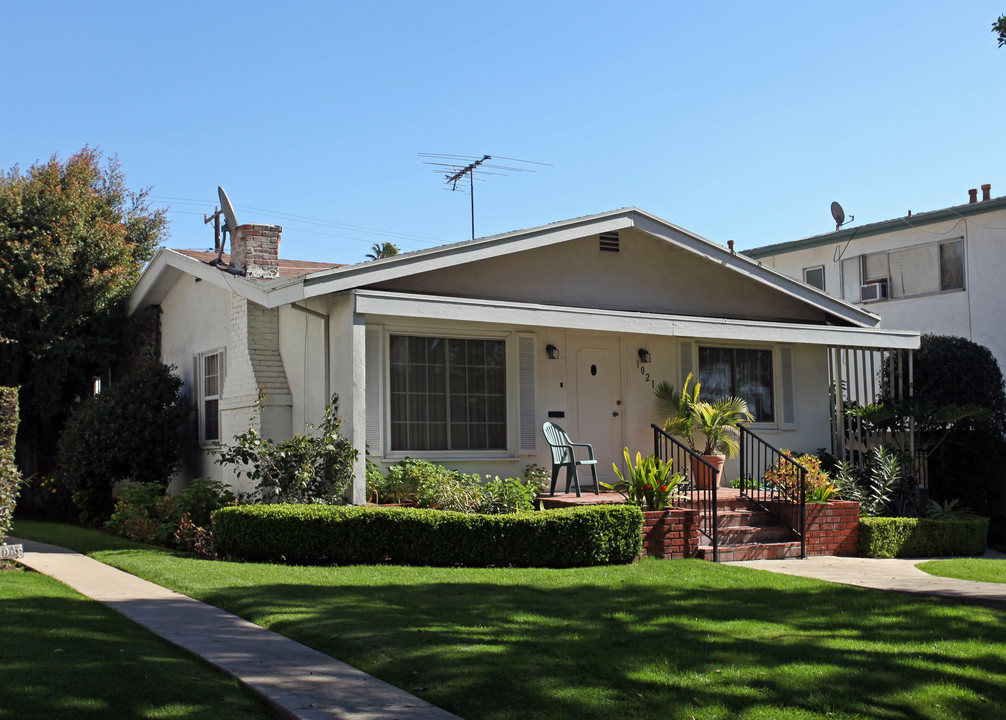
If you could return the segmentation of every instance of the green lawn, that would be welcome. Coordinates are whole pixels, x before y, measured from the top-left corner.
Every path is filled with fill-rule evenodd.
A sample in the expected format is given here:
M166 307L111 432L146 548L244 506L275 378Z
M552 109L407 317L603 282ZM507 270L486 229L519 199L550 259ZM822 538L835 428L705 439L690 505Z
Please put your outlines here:
M917 568L931 575L950 578L985 582L1006 583L1006 559L974 558L959 558L943 560L933 560L917 564Z
M196 658L176 648L117 613L38 573L5 570L0 575L0 718L13 720L74 718L153 718L177 720L255 720L275 717L247 689Z
M699 561L644 561L633 565L564 570L415 568L394 566L325 568L215 562L175 554L82 530L18 521L16 534L89 550L98 559L236 613L343 660L470 720L515 718L641 718L953 718L1006 717L1006 613L934 599L909 597Z

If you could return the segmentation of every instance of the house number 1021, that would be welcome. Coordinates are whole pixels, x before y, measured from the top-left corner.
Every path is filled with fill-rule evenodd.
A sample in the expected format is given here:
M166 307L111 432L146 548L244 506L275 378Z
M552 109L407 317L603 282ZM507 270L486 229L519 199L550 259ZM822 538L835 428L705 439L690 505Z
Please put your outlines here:
M649 382L651 384L651 388L655 388L655 381L651 377L650 373L646 370L646 366L642 364L637 360L636 364L639 371L645 382Z

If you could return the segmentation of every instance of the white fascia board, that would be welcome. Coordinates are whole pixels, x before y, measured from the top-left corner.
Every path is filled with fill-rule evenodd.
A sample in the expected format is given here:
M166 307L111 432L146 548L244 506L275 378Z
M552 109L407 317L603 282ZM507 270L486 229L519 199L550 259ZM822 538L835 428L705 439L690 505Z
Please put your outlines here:
M159 303L170 287L183 273L239 295L268 308L303 298L302 293L288 290L284 293L277 293L275 298L267 286L262 286L243 277L234 275L167 248L160 248L148 265L130 294L127 311L131 314L145 305ZM295 296L293 300L286 300L286 295Z
M880 315L846 302L777 271L749 258L639 210L640 218L636 225L639 229L668 242L701 254L740 274L765 284L769 284L781 292L828 313L845 319L859 326L874 327L880 322Z
M630 216L636 210L631 209L563 222L535 229L491 237L432 249L310 274L304 278L304 298L311 297L389 281L402 277L441 269L582 238L591 235L616 231L630 227L634 224Z
M542 326L575 330L685 337L701 339L824 345L844 347L918 349L921 335L916 332L854 327L812 325L683 316L570 307L397 293L359 289L353 291L355 312L367 315L388 316L435 320L501 324L512 326Z

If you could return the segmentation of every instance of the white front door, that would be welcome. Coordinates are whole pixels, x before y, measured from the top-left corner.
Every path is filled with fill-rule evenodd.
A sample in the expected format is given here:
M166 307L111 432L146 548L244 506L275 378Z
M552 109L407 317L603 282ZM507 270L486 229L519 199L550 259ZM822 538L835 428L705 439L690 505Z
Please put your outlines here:
M611 463L616 462L621 468L624 443L622 389L622 372L619 338L607 336L568 336L567 343L569 348L567 374L572 382L570 393L574 405L569 431L574 442L588 443L592 445L597 463L598 477L604 482L612 483L618 480Z

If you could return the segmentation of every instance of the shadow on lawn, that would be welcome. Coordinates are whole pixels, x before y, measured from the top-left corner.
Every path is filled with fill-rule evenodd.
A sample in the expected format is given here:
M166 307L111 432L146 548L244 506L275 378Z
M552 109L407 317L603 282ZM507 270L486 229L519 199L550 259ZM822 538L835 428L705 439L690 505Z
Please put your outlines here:
M231 680L215 672L208 672L196 659L162 641L98 603L79 597L54 581L31 572L0 572L0 718L102 718L176 717L237 720L272 717L259 702L237 688Z
M1002 613L946 603L722 567L713 572L690 561L651 561L628 567L514 574L510 584L504 569L493 582L468 582L465 571L442 571L443 582L414 582L418 574L406 568L376 568L382 585L339 584L336 569L330 585L288 583L217 591L204 599L354 665L469 719L500 718L712 717L775 717L779 712L896 717L989 717L1006 715L1001 677L1006 676L1006 632Z

